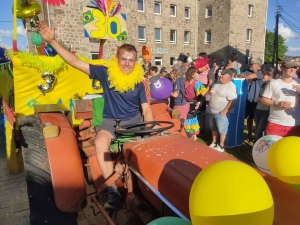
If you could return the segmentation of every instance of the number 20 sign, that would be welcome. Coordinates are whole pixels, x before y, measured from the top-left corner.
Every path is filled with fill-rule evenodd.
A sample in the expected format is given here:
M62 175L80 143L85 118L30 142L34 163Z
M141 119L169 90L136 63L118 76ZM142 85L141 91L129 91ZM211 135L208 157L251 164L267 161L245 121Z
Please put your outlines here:
M84 7L83 8L83 16L84 32L84 36L89 38L108 39L116 39L120 41L126 41L127 39L126 14L122 14L120 13L116 15L109 17L104 15L100 10L92 8Z

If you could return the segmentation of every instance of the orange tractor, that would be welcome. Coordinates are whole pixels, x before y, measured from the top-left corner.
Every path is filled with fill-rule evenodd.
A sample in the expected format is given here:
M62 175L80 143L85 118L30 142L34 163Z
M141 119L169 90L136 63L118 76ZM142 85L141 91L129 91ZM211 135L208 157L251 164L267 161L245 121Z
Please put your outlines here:
M101 203L103 194L109 185L115 183L120 191L128 217L134 216L138 218L138 224L147 224L158 217L171 216L178 216L185 220L190 220L189 211L189 194L193 181L202 169L215 162L228 159L237 160L232 157L187 138L184 131L182 122L178 119L172 119L164 102L157 102L151 105L154 118L153 122L133 124L119 127L116 120L116 131L119 135L113 140L110 148L114 166L114 174L106 180L103 179L97 160L94 143L95 131L91 126L92 110L92 100L75 100L75 118L85 120L74 130L68 109L61 105L35 105L35 114L19 118L19 125L22 136L21 141L30 207L30 218L31 224L76 224L76 215L86 204L87 197L91 198L105 218L108 224L115 224L112 214L103 209ZM267 183L273 196L275 211L274 224L278 225L289 224L299 224L300 218L300 192L275 178L262 172L258 171ZM93 184L94 192L88 196L86 192L86 183ZM162 128L156 130L152 128L159 123ZM129 220L128 224L134 224Z

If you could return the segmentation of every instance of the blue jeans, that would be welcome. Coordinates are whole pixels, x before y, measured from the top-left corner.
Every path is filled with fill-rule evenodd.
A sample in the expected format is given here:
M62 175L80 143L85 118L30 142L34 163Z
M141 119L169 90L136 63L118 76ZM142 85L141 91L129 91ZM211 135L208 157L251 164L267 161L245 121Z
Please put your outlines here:
M256 109L254 116L254 118L256 126L254 138L255 142L256 141L263 136L263 132L265 131L268 121L269 113L271 111L267 110L262 110Z
M228 121L227 115L223 116L218 113L213 113L211 117L210 118L210 122L211 130L214 131L218 131L220 135L225 135L227 134L229 122Z

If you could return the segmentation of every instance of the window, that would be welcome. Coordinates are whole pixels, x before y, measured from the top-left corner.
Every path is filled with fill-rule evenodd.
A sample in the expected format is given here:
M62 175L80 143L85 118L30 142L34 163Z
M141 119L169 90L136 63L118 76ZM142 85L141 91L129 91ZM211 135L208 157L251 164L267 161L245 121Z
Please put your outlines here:
M161 28L155 28L155 43L161 43Z
M161 2L154 2L154 14L159 15L161 15Z
M90 53L91 59L98 59L98 57L99 53L97 52L92 52Z
M144 12L144 0L137 0L138 10L139 11Z
M157 66L158 65L162 65L162 57L155 57L155 65Z
M170 65L173 65L175 60L175 57L170 57Z
M189 44L190 42L190 31L184 31L184 44Z
M211 31L205 31L205 43L211 43Z
M251 29L247 29L247 32L246 43L250 43L251 42L251 38L252 30Z
M176 5L170 5L170 16L175 17L176 17Z
M248 17L252 17L253 11L253 5L248 5Z
M138 36L139 42L146 42L146 28L141 26L138 26Z
M171 44L175 44L176 42L176 30L170 30L170 42Z
M185 19L190 19L190 8L189 7L185 7Z
M207 6L206 9L206 14L205 12L206 18L208 18L212 17L212 6Z

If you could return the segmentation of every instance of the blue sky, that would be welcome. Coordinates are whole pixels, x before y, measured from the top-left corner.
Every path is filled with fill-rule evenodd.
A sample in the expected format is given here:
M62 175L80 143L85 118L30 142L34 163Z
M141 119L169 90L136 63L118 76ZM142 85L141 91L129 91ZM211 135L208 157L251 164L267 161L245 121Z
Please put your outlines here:
M300 18L297 16L300 12L300 0L269 0L268 3L267 29L270 31L274 31L275 23L275 13L277 9L276 5L281 5L282 9L281 15L285 18L286 22L281 18L279 20L279 33L286 39L285 43L289 48L287 55L300 55ZM11 48L12 44L13 34L13 19L12 10L13 0L5 0L6 4L2 4L0 8L0 44L7 48ZM17 25L17 31L18 49L22 50L26 50L27 42L26 33L22 21L18 20ZM299 26L299 30L295 29ZM90 0L86 0L88 4L89 1ZM255 13L255 7L254 10Z

